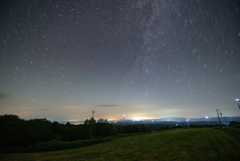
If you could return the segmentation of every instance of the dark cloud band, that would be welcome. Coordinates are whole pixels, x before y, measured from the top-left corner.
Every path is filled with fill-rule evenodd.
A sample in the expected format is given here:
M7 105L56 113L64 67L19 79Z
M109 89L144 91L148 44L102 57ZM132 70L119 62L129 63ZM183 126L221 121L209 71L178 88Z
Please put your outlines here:
M0 100L3 100L9 98L9 94L5 93L0 93Z

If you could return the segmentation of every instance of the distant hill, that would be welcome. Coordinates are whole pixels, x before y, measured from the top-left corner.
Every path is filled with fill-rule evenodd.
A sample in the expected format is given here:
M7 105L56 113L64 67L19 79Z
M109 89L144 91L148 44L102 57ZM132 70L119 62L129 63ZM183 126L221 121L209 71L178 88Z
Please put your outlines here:
M163 117L165 118L157 119L155 120L158 121L168 121L181 122L185 122L187 118L179 117Z
M137 121L129 120L125 120L125 124L151 124L168 123L172 124L179 123L187 123L187 118L179 117L165 117L163 118L151 120L150 119ZM190 118L189 123L190 124L199 124L201 122L202 122L201 124L205 124L207 120L204 116L203 118ZM231 121L236 121L240 122L240 117L223 117L223 122L221 118L221 122L224 124L227 123L227 124ZM218 117L209 117L208 120L209 124L216 125L214 124L219 124L219 122ZM119 120L114 123L114 121L110 121L110 123L113 123L117 125L123 125L124 123L124 121L123 120Z
M158 121L171 121L182 122L186 122L187 118L179 117L164 117L166 118L156 119ZM226 119L226 122L235 121L240 121L240 117L239 116L237 117L226 117L224 118L223 116L223 118L224 123ZM208 120L204 117L200 118L190 118L190 122L200 121L204 121ZM209 116L208 121L218 121L218 117L210 117Z

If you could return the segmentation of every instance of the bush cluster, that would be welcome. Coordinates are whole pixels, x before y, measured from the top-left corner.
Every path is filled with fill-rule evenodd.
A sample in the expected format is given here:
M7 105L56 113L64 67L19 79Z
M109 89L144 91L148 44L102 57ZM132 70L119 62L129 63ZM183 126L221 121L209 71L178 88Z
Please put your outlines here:
M118 137L125 134L125 135L133 133L151 132L150 128L144 125L113 126L113 124L109 124L107 120L101 119L97 121L93 118L87 119L83 124L77 125L73 125L68 122L64 125L59 123L55 121L51 122L46 119L40 119L24 120L15 115L4 115L0 117L0 149L10 149L13 147L19 151L18 146L27 151L33 151L30 149L37 149L41 151L44 150L52 150L65 149L84 146L106 141L113 138L113 136Z
M232 127L236 128L240 128L240 122L234 121L230 121L229 126Z

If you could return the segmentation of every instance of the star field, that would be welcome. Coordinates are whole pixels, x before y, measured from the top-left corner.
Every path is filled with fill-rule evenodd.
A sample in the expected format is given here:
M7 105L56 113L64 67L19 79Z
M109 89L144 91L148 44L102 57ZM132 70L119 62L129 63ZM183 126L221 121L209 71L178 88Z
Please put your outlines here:
M216 116L215 109L219 109L225 116L239 116L240 112L234 100L240 96L240 2L236 0L209 1L205 0L185 1L116 1L112 0L100 1L36 1L21 0L1 2L0 10L1 14L0 43L0 114L15 114L25 118L46 118L52 120L84 120L90 117L93 109L96 117L116 120L121 119L124 113L128 119L144 118L155 119L165 117L184 117L189 118L193 117Z

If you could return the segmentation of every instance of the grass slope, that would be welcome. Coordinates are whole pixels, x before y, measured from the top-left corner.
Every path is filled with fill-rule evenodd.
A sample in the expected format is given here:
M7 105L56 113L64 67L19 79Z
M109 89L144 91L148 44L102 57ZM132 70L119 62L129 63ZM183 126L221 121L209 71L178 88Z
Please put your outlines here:
M240 157L240 139L223 131L210 128L204 128L198 129L187 129L159 132L151 134L127 137L104 143L80 148L52 152L36 153L18 153L0 154L0 160L70 160L209 160L238 160Z

